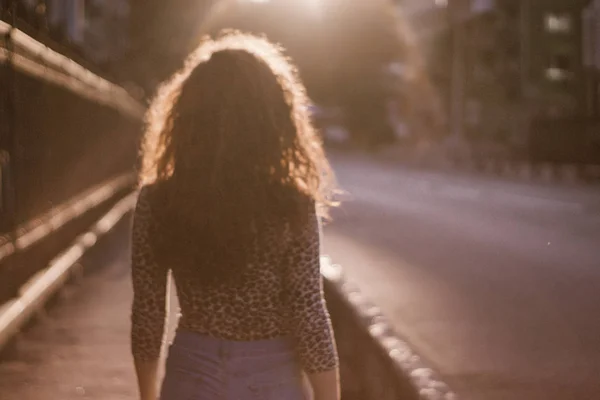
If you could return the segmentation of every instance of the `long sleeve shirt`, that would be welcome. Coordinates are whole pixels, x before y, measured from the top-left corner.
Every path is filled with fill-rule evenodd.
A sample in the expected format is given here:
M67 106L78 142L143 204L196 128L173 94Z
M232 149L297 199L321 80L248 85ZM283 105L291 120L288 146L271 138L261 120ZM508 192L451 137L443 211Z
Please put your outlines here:
M150 204L147 198L147 188L142 188L134 215L132 234L132 276L134 292L132 311L132 351L137 360L153 360L159 357L164 334L166 311L167 275L171 269L176 285L181 311L179 327L191 331L227 340L244 341L260 340L283 337L293 338L298 356L304 370L308 373L325 372L338 366L338 359L330 319L324 298L322 280L320 272L320 226L317 214L311 211L307 224L300 231L289 229L279 233L275 228L266 228L259 234L266 235L268 240L255 241L263 245L249 245L253 262L245 269L242 279L229 286L199 288L192 280L181 277L177 266L162 266L156 262L148 234L151 228L156 228Z

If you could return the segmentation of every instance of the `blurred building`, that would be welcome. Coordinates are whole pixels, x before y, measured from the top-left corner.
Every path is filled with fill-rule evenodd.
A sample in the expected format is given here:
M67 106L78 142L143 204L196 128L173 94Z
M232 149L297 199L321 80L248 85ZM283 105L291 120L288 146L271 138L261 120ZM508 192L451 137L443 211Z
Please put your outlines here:
M452 78L452 36L449 21L448 2L437 0L395 0L396 4L402 17L404 25L408 22L410 26L405 34L410 41L414 41L413 46L418 50L422 65L427 69L426 73L436 92L437 103L441 103L442 109L440 113L446 120L452 108L451 94ZM446 131L451 127L445 126Z
M128 36L129 0L45 0L45 8L48 28L52 37L60 42L67 42L77 49L81 55L96 65L108 69L116 69L116 65L125 57L129 43ZM44 3L37 0L28 0L29 3Z
M129 37L128 33L130 10L129 0L87 0L85 14L85 52L87 57L95 63L112 69L116 68L126 55L129 47Z
M516 157L526 157L551 161L588 161L599 156L594 131L599 118L598 105L598 0L399 0L400 6L405 8L414 26L428 25L428 28L416 28L419 42L424 50L432 76L445 96L452 122L451 133L465 139L482 151L500 151Z
M79 45L83 44L85 37L85 0L46 0L46 9L48 26L53 35L64 38L70 42ZM30 4L35 1L29 1Z

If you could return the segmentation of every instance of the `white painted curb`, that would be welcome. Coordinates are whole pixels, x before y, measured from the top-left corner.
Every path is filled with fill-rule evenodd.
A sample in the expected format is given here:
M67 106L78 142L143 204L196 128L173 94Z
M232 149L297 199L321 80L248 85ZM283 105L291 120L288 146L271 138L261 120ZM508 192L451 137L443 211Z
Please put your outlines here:
M435 371L420 357L412 350L410 345L397 335L391 323L383 314L381 310L367 299L357 286L347 280L341 266L332 263L329 257L323 256L321 260L321 274L338 296L344 299L348 307L359 317L363 324L362 328L366 330L371 338L388 356L391 362L409 382L412 387L422 400L458 400L457 394L441 379L440 374Z

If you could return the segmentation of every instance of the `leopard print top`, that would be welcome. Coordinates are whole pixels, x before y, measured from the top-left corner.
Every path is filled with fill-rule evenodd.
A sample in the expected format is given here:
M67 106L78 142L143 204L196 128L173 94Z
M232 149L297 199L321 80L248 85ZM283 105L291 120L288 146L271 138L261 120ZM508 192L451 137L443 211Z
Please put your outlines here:
M285 232L285 242L275 238L283 234L267 228L268 242L278 244L264 248L252 248L254 262L247 267L241 283L218 289L204 288L200 290L189 281L180 277L176 266L170 267L176 285L181 311L179 328L227 340L242 341L262 340L287 336L293 338L300 362L307 373L316 373L331 370L339 365L330 319L323 296L322 279L320 273L320 228L317 216L313 214L310 219L311 223L302 234ZM154 261L152 249L148 241L148 232L154 222L146 193L148 187L141 189L133 218L132 241L132 275L134 294L132 309L132 322L131 339L133 356L139 360L156 360L159 356L164 338L168 269L159 265ZM290 299L282 303L282 298Z

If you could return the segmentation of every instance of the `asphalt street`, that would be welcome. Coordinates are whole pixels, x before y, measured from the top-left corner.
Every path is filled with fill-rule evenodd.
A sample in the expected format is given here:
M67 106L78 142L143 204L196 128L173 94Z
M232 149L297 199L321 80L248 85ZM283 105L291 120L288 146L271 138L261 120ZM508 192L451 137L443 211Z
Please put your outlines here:
M347 193L342 207L333 213L334 219L325 229L325 249L335 262L341 264L368 297L383 310L401 336L441 374L463 400L600 400L600 188L587 186L556 186L505 181L482 176L420 171L363 157L336 155L333 159L340 184Z

